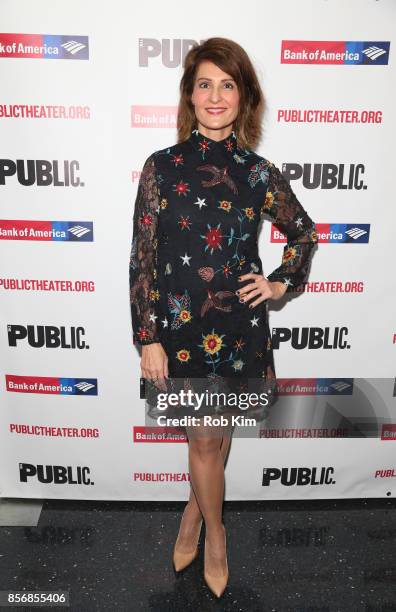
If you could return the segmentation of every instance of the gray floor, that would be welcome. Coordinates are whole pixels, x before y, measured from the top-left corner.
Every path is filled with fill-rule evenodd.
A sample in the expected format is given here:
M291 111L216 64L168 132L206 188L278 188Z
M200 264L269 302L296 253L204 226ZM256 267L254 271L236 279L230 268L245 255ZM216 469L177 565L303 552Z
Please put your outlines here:
M37 526L38 521L40 516L43 504L43 500L27 499L14 499L0 498L0 527L9 526Z
M203 531L201 535L200 555L189 568L176 575L171 564L172 549L184 503L45 501L41 510L41 500L4 500L0 506L0 515L4 526L0 527L0 589L53 590L69 590L70 610L78 612L143 610L159 612L228 610L232 611L307 612L348 611L385 612L396 611L396 501L391 499L378 500L327 500L276 502L225 502L224 508L230 575L229 584L221 600L216 600L203 582Z

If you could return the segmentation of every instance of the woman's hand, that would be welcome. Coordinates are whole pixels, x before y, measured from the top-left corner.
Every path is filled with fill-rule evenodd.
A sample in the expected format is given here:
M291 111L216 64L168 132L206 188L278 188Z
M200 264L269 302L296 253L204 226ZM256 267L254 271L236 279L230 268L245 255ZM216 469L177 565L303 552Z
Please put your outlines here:
M285 283L276 281L274 282L268 281L263 275L254 273L250 273L239 276L238 280L241 281L252 280L252 282L245 285L238 290L236 292L241 302L247 302L256 297L254 301L249 304L249 308L254 307L265 300L269 298L276 300L280 299L283 296L287 289L287 285Z
M163 348L161 343L156 342L147 345L143 345L142 348L141 369L142 377L149 379L159 388L166 392L167 389L164 378L168 378L168 358Z

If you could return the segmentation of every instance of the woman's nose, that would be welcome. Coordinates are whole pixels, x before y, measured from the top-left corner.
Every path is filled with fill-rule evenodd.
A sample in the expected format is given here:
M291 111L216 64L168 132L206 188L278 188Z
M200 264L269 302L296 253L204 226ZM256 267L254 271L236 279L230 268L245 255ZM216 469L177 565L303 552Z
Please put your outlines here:
M217 103L220 99L221 101L221 93L216 87L212 88L210 96L210 101L214 103Z

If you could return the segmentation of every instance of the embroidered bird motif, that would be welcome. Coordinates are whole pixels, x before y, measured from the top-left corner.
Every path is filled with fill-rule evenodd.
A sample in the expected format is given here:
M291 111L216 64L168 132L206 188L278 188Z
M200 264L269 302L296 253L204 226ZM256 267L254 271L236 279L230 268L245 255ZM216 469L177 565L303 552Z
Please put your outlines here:
M231 291L220 291L214 292L208 288L207 292L208 296L202 305L201 310L201 318L207 313L209 309L213 307L224 312L231 312L231 305L223 305L222 300L227 297L235 296L235 293Z
M223 183L227 185L231 190L234 194L238 195L238 190L233 180L229 175L227 166L220 168L212 164L205 164L195 168L198 170L205 171L209 172L213 174L212 178L208 180L202 180L201 182L202 186L207 187L211 187Z

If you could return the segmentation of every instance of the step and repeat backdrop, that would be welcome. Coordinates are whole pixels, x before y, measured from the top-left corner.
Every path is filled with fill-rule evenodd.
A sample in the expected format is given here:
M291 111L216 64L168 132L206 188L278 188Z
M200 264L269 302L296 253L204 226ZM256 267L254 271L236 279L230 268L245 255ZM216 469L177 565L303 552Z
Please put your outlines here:
M179 81L185 56L191 46L214 35L233 39L247 50L258 72L267 103L259 153L279 166L303 205L316 224L319 240L305 289L271 305L269 314L280 397L265 421L245 432L237 424L226 470L226 500L249 499L383 497L395 494L396 450L394 212L395 73L392 38L395 28L396 4L392 0L254 1L244 8L235 0L222 5L203 0L197 9L178 2L135 4L118 0L108 3L68 1L67 11L50 1L2 0L0 7L0 172L1 326L0 497L150 500L184 500L189 495L188 446L183 430L161 427L147 421L140 386L140 355L132 340L128 279L134 205L142 164L153 151L175 144ZM258 237L265 275L280 264L286 237L266 219Z

